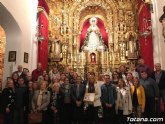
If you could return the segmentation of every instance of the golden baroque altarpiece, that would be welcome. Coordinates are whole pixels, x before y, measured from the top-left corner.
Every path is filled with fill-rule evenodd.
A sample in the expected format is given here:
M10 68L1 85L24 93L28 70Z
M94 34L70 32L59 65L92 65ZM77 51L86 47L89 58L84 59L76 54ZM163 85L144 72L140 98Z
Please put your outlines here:
M47 0L50 9L49 20L49 67L50 67L58 63L59 64L69 66L74 68L75 70L83 75L88 71L94 71L100 74L117 67L121 64L125 64L131 61L135 61L138 57L139 48L138 41L138 27L137 0ZM91 53L90 51L80 51L80 36L83 26L84 22L88 19L93 17L96 17L100 19L104 22L105 28L108 35L108 49L104 51L95 51ZM94 57L95 62L91 62ZM91 55L94 55L92 58Z
M0 27L0 80L1 82L3 77L2 76L4 68L4 57L5 51L6 41L6 37L5 32L1 26Z

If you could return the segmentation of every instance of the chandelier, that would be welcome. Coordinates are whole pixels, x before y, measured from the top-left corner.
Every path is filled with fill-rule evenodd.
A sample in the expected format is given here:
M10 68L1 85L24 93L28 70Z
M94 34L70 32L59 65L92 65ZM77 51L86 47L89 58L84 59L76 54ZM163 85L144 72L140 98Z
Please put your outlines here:
M145 42L146 44L147 38L151 33L152 32L151 19L149 18L144 17L143 20L143 28L141 33L140 34L143 38L144 36Z

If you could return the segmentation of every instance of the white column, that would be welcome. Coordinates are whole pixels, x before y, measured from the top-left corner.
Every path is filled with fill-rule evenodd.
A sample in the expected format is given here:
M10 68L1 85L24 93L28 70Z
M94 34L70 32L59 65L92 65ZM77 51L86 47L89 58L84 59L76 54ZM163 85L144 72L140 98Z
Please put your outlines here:
M154 0L152 1L153 3L153 13L151 15L152 24L153 40L153 51L154 63L158 63L157 62L161 63L163 69L165 69L165 53L164 55L165 44L164 39L162 35L162 25L159 21L160 16L163 14L163 7L165 4L165 0Z

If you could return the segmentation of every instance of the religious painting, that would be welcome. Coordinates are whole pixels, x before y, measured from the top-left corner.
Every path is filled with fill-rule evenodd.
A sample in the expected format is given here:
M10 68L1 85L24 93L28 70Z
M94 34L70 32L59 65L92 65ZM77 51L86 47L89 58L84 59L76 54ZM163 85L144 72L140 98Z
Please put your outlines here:
M15 62L16 60L16 51L9 51L8 61L11 62Z
M24 62L27 63L28 63L28 59L29 55L28 53L24 52Z

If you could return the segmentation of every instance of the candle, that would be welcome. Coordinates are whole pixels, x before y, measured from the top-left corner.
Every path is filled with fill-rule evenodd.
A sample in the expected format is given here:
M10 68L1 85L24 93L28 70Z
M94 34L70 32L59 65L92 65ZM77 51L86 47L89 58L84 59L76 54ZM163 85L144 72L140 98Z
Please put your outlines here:
M115 60L114 56L114 52L112 52L112 57L113 67L114 69L114 64Z
M81 54L82 66L84 63L84 53L82 51Z

